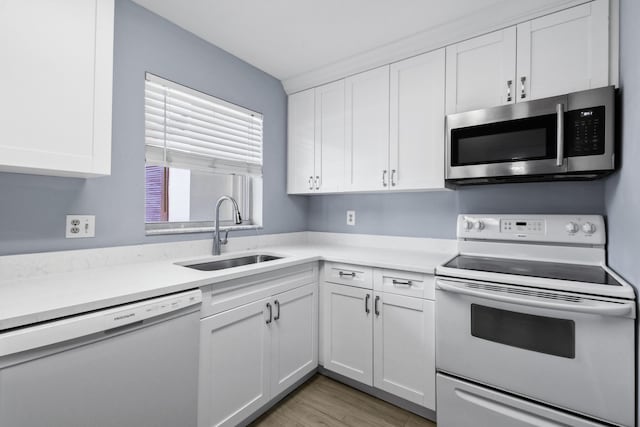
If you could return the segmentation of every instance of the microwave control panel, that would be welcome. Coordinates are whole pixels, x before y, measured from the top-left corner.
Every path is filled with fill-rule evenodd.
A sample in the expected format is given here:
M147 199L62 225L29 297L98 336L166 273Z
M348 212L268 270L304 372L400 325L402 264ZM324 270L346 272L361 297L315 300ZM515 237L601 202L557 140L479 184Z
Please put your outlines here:
M605 151L605 107L602 106L569 111L565 114L565 139L566 155L570 157L574 157L594 155L602 155Z

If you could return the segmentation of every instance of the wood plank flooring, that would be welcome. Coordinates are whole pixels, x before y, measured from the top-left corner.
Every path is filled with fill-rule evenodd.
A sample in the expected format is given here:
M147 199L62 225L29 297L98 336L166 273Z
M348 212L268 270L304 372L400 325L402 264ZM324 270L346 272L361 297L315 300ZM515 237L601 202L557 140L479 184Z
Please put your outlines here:
M311 426L362 427L366 426L375 427L435 427L435 424L418 416L321 375L318 374L253 423L250 427L304 427Z

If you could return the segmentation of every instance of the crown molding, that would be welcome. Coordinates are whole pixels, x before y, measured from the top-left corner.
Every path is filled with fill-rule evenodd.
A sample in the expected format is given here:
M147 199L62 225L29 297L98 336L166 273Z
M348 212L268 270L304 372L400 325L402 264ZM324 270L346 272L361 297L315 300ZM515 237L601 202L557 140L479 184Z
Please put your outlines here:
M531 7L523 13L517 2L506 0L495 6L473 15L414 35L305 73L282 80L283 86L287 94L293 93L341 79L348 76L424 53L484 34L511 26L567 8L590 2L592 0L558 0L543 7L535 7L535 2L531 2Z

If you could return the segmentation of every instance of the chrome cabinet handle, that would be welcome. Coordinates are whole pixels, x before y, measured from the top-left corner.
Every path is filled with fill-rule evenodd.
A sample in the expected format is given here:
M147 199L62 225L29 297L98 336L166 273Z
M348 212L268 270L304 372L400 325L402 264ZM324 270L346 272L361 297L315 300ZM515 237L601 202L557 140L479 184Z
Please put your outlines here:
M384 187L388 187L386 186L388 185L386 179L387 170L383 170L382 179L382 183Z
M395 179L396 171L394 168L391 172L391 184L392 186L396 186L396 185Z
M318 190L320 189L320 177L318 176L316 176L315 183L315 189Z
M393 285L399 285L411 287L413 283L412 282L411 280L401 280L393 279L392 281Z
M520 79L521 85L521 91L520 98L522 99L526 98L526 92L525 88L526 76L522 76Z
M313 178L314 177L310 176L308 181L309 183L309 190L313 190Z
M376 316L379 316L380 314L379 308L378 307L378 303L380 299L380 297L379 295L375 297L374 306L374 311Z
M277 309L277 312L273 319L274 320L276 321L280 319L280 302L277 300L275 300L274 303Z
M365 310L366 314L369 314L370 312L369 306L370 294L366 294L365 301Z
M355 278L356 274L355 272L346 273L342 271L340 271L339 274L340 277L350 277Z
M564 161L564 105L560 103L556 105L557 125L557 151L556 166L561 167Z
M266 320L266 324L270 324L272 322L273 318L272 307L270 303L267 303L266 306L269 311L269 318L270 319Z
M507 83L507 102L511 102L512 100L512 88L513 82L512 80L508 80Z

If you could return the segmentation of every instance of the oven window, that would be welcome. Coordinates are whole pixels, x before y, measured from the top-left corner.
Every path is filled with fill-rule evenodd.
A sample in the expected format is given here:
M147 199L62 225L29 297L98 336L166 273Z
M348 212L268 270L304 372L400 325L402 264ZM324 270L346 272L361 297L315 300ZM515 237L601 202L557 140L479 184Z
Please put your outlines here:
M557 131L556 114L506 121L451 130L451 166L458 166L531 160L552 159L556 157L556 139Z
M498 309L475 304L471 304L471 332L472 336L507 345L533 351L571 359L575 358L575 324L573 320L561 319L526 314Z

